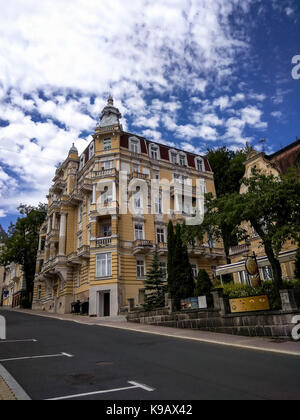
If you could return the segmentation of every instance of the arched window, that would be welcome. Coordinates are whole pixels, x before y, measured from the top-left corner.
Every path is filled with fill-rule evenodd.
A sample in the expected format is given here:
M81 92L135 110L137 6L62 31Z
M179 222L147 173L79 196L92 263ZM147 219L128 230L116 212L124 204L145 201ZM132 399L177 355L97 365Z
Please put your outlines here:
M179 153L179 165L182 166L187 166L187 158L185 153Z
M89 147L89 159L91 159L94 155L94 142L92 142Z
M178 152L175 150L169 150L169 159L172 164L178 164Z

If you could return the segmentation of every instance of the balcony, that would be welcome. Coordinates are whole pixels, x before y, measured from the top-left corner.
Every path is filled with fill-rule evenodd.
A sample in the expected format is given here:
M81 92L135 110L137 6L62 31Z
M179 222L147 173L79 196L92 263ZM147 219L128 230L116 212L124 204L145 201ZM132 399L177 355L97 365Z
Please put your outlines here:
M58 194L62 192L65 188L66 186L66 182L59 179L54 183L54 184L52 188L54 193Z
M134 255L139 254L147 254L152 248L153 250L153 242L148 240L135 240L133 244L133 253Z
M93 184L91 179L87 178L86 177L80 185L79 188L80 193L86 193L90 194L93 190Z
M78 250L78 254L76 255L80 258L85 259L89 259L90 257L90 246L86 245L81 246Z
M163 242L159 243L158 244L157 249L159 257L160 256L164 256L168 255L168 244L166 243L161 243Z
M133 172L130 177L130 182L133 178L134 179L149 180L150 178L149 174L145 174L138 172Z
M75 190L74 190L70 196L69 200L65 203L73 206L77 206L83 202L83 197L77 189Z
M59 229L53 229L48 233L47 238L48 242L51 241L58 242L59 240Z
M119 212L119 203L116 201L105 200L105 201L95 204L91 205L91 213L95 216L117 215Z
M230 256L233 256L241 254L248 254L249 252L249 245L245 244L244 245L240 245L233 247L230 248Z
M117 175L117 170L114 168L110 168L112 169L108 169L99 171L93 171L92 176L93 179L100 179L114 177Z
M98 249L99 248L116 247L117 245L118 238L116 237L104 237L102 238L97 238L95 241L95 245Z

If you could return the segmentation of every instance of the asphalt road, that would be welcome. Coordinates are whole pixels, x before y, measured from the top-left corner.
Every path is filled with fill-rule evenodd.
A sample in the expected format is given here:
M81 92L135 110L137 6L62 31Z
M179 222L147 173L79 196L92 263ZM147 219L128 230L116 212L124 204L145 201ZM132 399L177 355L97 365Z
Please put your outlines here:
M33 400L40 400L72 396L102 391L122 389L118 391L78 397L74 399L95 400L214 400L295 399L300 400L300 358L208 344L96 326L85 325L7 311L0 311L7 318L7 340L37 339L37 342L0 342L0 362L22 387ZM132 385L127 382L143 383L147 388ZM52 356L48 358L22 359L36 356ZM62 355L62 352L73 356ZM155 391L149 392L148 387Z

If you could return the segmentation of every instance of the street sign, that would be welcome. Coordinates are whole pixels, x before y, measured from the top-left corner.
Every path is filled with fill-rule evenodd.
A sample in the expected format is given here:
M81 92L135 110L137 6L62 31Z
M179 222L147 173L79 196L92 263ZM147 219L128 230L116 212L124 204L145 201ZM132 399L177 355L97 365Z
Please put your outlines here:
M231 311L231 313L252 312L253 311L263 311L270 310L270 306L268 296L264 295L266 296L258 296L243 298L231 299L229 300Z

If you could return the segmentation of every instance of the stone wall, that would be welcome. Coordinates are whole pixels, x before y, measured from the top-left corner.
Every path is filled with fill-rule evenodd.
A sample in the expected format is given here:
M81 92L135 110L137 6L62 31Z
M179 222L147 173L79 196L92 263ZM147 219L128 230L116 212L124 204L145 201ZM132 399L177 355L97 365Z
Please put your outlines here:
M267 312L256 312L244 314L221 314L217 309L201 310L195 310L170 313L168 307L151 312L135 311L128 314L126 319L130 322L177 328L184 328L221 333L246 336L272 337L281 338L291 338L291 332L295 325L291 322L295 315L300 314L300 310L288 312L281 311Z

